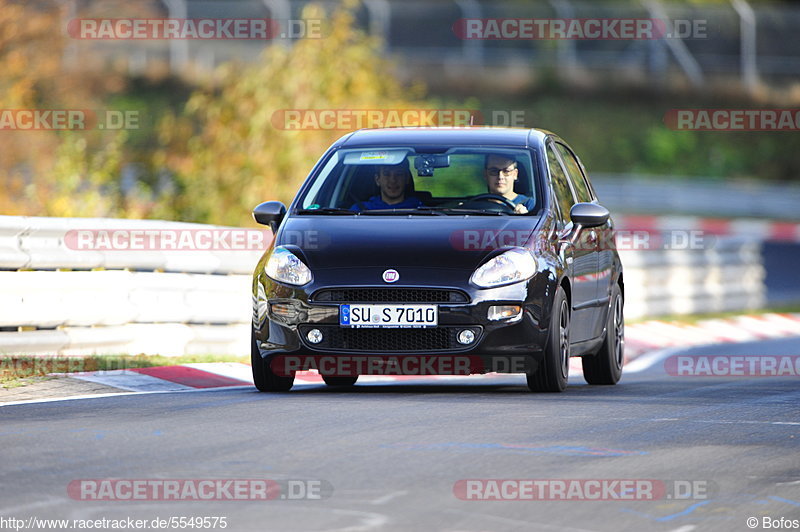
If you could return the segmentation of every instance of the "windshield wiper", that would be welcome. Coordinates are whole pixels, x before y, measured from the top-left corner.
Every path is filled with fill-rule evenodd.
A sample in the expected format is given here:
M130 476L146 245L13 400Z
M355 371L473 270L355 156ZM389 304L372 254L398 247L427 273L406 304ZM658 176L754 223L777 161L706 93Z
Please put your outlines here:
M393 215L398 214L407 215L429 215L440 216L445 215L444 212L432 210L422 207L418 208L411 208L389 209L374 209L361 211L361 214L368 215Z
M449 214L462 215L474 215L493 216L504 215L505 213L494 211L486 211L478 209L469 209L454 207L439 207L421 206L414 208L386 209L374 209L355 211L349 209L341 208L328 207L313 209L302 209L296 210L297 214L342 215L374 215L378 216L395 215L424 215L445 216Z
M456 207L439 207L421 206L416 209L425 212L449 213L462 215L465 214L484 215L488 216L505 215L506 213L495 211L488 211L477 209L472 209Z
M306 209L301 209L297 211L297 214L337 214L356 215L361 214L357 211L355 211L348 209L342 208L324 207L326 208Z

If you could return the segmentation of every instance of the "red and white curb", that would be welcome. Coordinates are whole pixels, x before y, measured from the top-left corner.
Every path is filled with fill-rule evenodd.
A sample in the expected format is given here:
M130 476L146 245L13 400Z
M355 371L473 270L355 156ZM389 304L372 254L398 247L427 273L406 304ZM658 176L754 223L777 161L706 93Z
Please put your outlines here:
M69 374L70 377L133 392L181 391L253 385L251 370L249 365L237 363L199 363L184 365L128 369Z
M70 377L105 385L132 392L183 391L216 388L226 388L238 386L253 386L252 374L250 365L238 363L198 363L175 366L143 368L69 374ZM411 375L360 375L358 382L364 384L371 384L416 381L437 381L465 379L483 379L503 376L498 374L464 376L442 375L415 376ZM297 372L294 382L295 386L324 384L322 377L315 371Z
M800 336L800 314L766 314L738 316L731 318L703 320L693 324L675 322L649 321L626 326L626 363L631 362L644 354L671 348L679 348L710 344L735 343ZM253 386L250 365L238 363L197 363L183 365L68 374L72 378L97 383L133 393L156 393L194 391ZM411 376L365 375L359 378L359 384L379 384L444 381L477 383L497 379L507 379L508 375L494 374L459 376ZM314 372L300 372L295 379L295 386L323 385L322 377ZM582 374L580 359L571 360L570 373L575 376ZM87 395L80 398L97 397L101 395ZM19 402L43 402L36 400ZM59 398L54 400L62 400L71 398Z
M737 316L732 318L704 320L693 324L653 320L626 326L626 363L647 352L673 347L686 347L709 344L743 342L785 337L800 336L800 314L770 314ZM120 370L73 375L73 377L110 386L129 391L178 391L239 386L253 386L250 365L235 363L199 363L175 366ZM414 376L362 375L358 382L364 384L422 381L486 380L506 376L501 374L465 376ZM313 372L302 372L296 376L295 385L323 385L321 376ZM581 375L581 362L576 358L571 361L570 372L575 375Z
M767 313L755 315L745 315L722 319L703 320L693 324L674 322L665 322L654 320L627 326L625 331L626 345L626 358L631 360L646 352L673 347L688 347L701 345L725 343L737 343L796 336L800 336L800 314Z

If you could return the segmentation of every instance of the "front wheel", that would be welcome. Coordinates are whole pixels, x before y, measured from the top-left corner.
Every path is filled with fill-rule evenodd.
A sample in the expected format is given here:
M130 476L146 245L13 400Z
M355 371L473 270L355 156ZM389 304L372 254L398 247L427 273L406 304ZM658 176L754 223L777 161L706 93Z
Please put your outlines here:
M256 343L255 331L251 331L251 362L253 378L255 386L261 392L282 392L290 390L293 385L294 380L294 376L284 377L275 374L261 356Z
M614 284L612 288L609 306L605 338L599 352L593 356L583 356L582 361L584 378L590 385L615 385L621 377L624 360L624 325L623 302L621 291L618 285Z
M570 310L564 289L560 285L555 292L549 326L548 339L540 366L535 372L527 374L527 383L530 390L537 392L562 392L566 389L569 369L570 339Z

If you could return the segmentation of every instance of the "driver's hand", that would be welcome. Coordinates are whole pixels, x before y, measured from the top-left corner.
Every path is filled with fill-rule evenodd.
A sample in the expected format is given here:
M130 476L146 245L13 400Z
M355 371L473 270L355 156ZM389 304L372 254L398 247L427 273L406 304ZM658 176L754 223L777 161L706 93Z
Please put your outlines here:
M529 212L527 208L522 204L517 204L515 208L514 212L518 214L525 214Z

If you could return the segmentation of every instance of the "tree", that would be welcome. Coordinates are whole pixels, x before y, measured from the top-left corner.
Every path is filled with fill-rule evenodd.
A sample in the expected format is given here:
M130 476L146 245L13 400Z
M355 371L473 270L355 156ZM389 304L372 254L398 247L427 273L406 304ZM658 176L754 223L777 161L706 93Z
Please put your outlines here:
M125 163L124 146L126 132L94 129L91 121L98 110L101 114L109 95L125 88L125 77L112 69L97 67L97 62L86 59L100 57L89 43L69 42L65 36L68 4L57 0L42 0L35 2L0 0L0 90L0 112L5 120L0 128L0 212L7 214L62 216L121 216L126 210L118 189L121 171ZM55 129L24 129L16 119L20 112L33 112L40 116L62 110L89 111L84 115L86 127L73 130ZM127 7L125 2L110 0L99 6L89 6L92 12L76 13L75 16L122 15L142 11L141 6ZM79 53L78 61L69 61L68 44L73 44L71 50Z
M392 62L384 58L378 41L355 27L352 1L336 10L322 26L322 38L305 37L287 47L277 44L267 47L257 63L246 67L235 64L224 65L218 73L219 84L197 91L189 100L182 115L166 117L159 128L165 148L159 152L156 166L162 164L173 170L178 187L173 202L179 218L227 224L252 223L249 212L257 203L269 199L290 200L316 160L335 139L347 132L340 130L309 130L289 131L274 127L273 121L283 109L381 109L431 106L421 101L422 87L407 88L394 78ZM303 19L309 22L324 19L324 10L311 4L303 11Z

